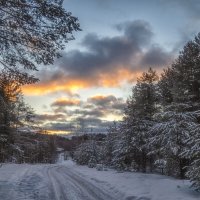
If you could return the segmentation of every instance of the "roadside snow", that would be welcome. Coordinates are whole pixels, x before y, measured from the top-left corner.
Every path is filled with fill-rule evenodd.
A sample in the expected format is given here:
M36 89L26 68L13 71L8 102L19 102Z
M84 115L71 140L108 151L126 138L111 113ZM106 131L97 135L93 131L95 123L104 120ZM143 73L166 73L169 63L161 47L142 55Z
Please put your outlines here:
M190 182L186 180L179 180L169 177L160 175L152 174L147 174L130 172L126 172L120 173L114 170L108 169L108 171L98 171L92 167L92 169L85 166L79 166L70 160L62 164L69 166L81 176L82 176L86 179L90 179L93 183L99 187L111 190L111 191L118 192L123 194L126 200L193 200L200 199L200 193L197 192L190 188Z

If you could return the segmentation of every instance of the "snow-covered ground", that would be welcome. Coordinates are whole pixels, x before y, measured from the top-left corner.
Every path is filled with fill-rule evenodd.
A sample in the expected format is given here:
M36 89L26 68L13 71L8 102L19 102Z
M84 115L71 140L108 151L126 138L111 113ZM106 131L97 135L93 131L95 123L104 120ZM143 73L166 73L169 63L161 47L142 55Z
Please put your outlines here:
M62 163L62 156L61 156L58 164L33 165L25 164L18 165L16 164L5 164L0 169L0 200L31 200L35 199L40 200L193 200L200 199L200 194L189 188L190 183L187 181L177 180L169 177L158 175L135 173L127 172L119 173L114 170L100 171L83 166L79 166L69 160Z

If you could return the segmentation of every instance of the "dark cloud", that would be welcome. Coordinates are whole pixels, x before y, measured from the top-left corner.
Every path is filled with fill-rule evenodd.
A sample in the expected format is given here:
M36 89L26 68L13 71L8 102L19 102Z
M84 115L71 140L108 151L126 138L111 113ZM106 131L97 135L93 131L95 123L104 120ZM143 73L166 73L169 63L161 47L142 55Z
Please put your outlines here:
M133 22L127 22L116 25L116 28L121 31L123 31L126 38L134 45L139 46L137 47L145 46L149 44L150 44L151 40L153 36L152 28L151 27L149 23L143 20L137 20Z
M67 111L66 107L61 107L63 106L59 107L52 107L52 108L54 112L54 113L58 113L67 114L67 116L71 116L71 114Z
M73 121L77 122L81 127L83 125L84 127L93 126L99 126L102 122L102 120L98 118L92 117L78 117Z
M94 77L98 77L101 73L109 73L122 67L130 69L134 72L139 66L134 65L134 58L136 61L139 54L142 59L144 53L142 49L146 48L152 56L155 51L155 47L148 47L152 42L153 34L152 29L149 23L145 21L138 20L131 22L124 22L126 23L116 25L116 28L122 32L122 36L110 37L105 37L101 38L94 34L89 34L83 39L82 44L88 51L81 51L77 50L69 52L63 55L63 57L57 61L58 66L71 77L85 78L90 76L90 78ZM163 67L166 63L169 58L169 53L166 52L159 47L162 52L162 58L159 62ZM151 59L149 65L151 65L152 61ZM52 78L54 78L58 75L56 75ZM146 62L149 60L147 58ZM140 65L143 63L141 61ZM156 55L153 56L156 57ZM166 56L166 58L163 57ZM60 75L57 76L60 77Z
M102 106L104 107L111 104L112 103L117 101L117 98L113 95L109 95L107 96L95 96L90 98L89 97L87 101L90 103L91 103L98 106Z
M83 41L83 45L88 48L88 52L82 52L78 50L65 54L59 61L58 65L62 68L61 69L68 73L73 77L84 78L90 76L97 76L101 73L109 72L109 71L113 70L113 67L118 68L120 64L126 65L130 62L130 58L134 56L140 50L138 45L135 45L129 41L124 39L120 37L108 38L99 38L93 34L88 34Z
M123 100L119 101L119 100L113 104L112 107L112 108L121 112L122 113L123 112L126 105L126 102Z
M77 109L74 111L72 112L76 114L76 115L80 115L86 117L94 117L99 118L105 116L105 115L104 111L96 108L84 109L84 108L82 109Z
M91 133L105 133L109 130L107 129L114 123L111 121L107 121L98 119L93 117L94 118L88 117L89 118L78 117L74 122L76 128L74 130L76 131L74 132ZM119 123L121 122L116 122Z
M125 106L125 102L122 98L118 98L113 95L109 95L107 96L95 96L90 98L89 97L87 101L95 106L100 110L103 110L105 114L105 115L109 113L113 113L118 114L123 112Z
M59 99L57 100L50 105L53 107L63 107L72 106L76 106L80 105L80 100L78 99Z
M52 123L47 123L45 126L46 129L48 130L52 130L59 131L57 130L64 131L71 131L75 129L75 127L76 129L75 124L71 123L63 123L56 122Z
M169 53L165 51L165 50L158 46L152 46L150 50L145 53L144 52L143 59L141 61L141 65L144 66L151 67L149 66L154 67L159 67L163 66L163 67L170 63L172 60L172 55Z
M37 114L39 115L35 115L35 119L42 122L47 121L57 121L64 120L65 119L65 115L61 114L39 114L41 115Z

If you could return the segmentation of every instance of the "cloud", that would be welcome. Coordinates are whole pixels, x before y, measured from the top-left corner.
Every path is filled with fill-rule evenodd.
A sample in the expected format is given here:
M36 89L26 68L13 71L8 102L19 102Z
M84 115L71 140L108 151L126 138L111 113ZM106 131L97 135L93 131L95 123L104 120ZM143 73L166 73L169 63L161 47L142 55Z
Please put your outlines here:
M59 134L80 133L104 133L114 120L121 120L123 115L123 111L126 104L124 99L115 96L111 94L109 95L100 95L92 96L85 100L83 100L75 106L73 106L77 104L68 102L76 102L77 99L57 99L52 103L51 110L48 109L48 113L42 114L37 114L35 118L39 126L44 129L46 133L51 134L55 134L55 133ZM64 102L63 100L68 100Z
M107 37L100 37L95 34L90 34L86 35L81 44L87 49L84 51L76 50L64 53L60 59L55 62L56 67L54 71L50 70L41 73L41 77L48 77L45 79L41 78L41 82L36 85L28 85L23 88L23 92L28 95L37 95L46 94L54 92L59 92L74 93L79 89L95 87L117 87L126 81L135 81L142 71L146 69L152 65L156 65L157 68L168 65L172 59L173 55L162 48L155 45L153 39L154 34L150 25L148 22L141 20L136 20L131 22L126 22L116 25L116 28L121 32L121 36Z
M81 44L86 47L88 51L82 52L78 50L74 51L64 54L62 58L57 61L57 63L61 69L67 72L72 76L81 78L91 76L97 76L100 74L111 72L112 69L116 70L121 68L122 66L127 67L137 54L142 52L142 48L149 44L151 41L153 33L152 33L150 25L148 23L141 20L137 20L132 22L127 22L116 26L118 30L121 30L123 36L109 37L105 37L101 38L94 34L90 34L86 35Z
M56 132L59 131L63 131L68 132L76 128L72 123L65 123L53 122L51 123L47 123L45 126L46 129L49 130L55 130Z
M105 106L112 103L113 102L114 102L118 99L113 95L104 96L102 95L96 95L98 96L94 96L90 98L88 98L88 102L94 104L98 106Z
M82 102L78 99L58 99L50 105L52 106L50 107L63 107L72 106L76 106L80 105L80 102Z
M74 132L81 129L88 129L92 128L99 131L101 130L104 132L110 123L112 121L122 118L124 108L126 104L124 99L115 96L110 94L111 95L99 95L93 96L84 101L80 101L79 99L58 99L54 101L51 105L51 111L47 114L40 114L36 115L36 119L40 125L46 129L51 132L56 130L69 132L70 131Z
M48 121L57 121L64 120L65 119L65 115L61 114L37 114L39 115L35 115L36 122L37 121L43 122Z
M78 117L74 120L81 126L82 125L85 127L89 125L91 126L91 125L95 126L93 125L99 126L101 124L102 120L98 118L92 117Z
M118 98L113 95L109 95L105 96L101 95L97 95L89 98L87 100L88 103L91 103L97 107L95 108L101 109L107 114L111 112L117 114L122 113L124 109L126 104L124 100L122 98Z
M149 44L150 44L152 38L154 34L153 35L152 29L149 23L143 20L138 20L131 22L132 21L121 23L117 25L116 26L117 29L124 32L125 37L128 38L129 41L133 43L132 44L137 46L140 47L145 46Z
M77 109L74 111L72 112L75 113L77 115L85 117L92 117L99 118L105 116L105 114L103 110L100 110L96 108L92 108L88 109L80 108L82 109Z
M143 59L141 61L141 65L144 66L150 67L148 66L155 67L162 67L160 66L166 67L166 64L171 62L172 62L172 55L168 52L165 51L165 50L158 46L153 45L145 54L144 52Z

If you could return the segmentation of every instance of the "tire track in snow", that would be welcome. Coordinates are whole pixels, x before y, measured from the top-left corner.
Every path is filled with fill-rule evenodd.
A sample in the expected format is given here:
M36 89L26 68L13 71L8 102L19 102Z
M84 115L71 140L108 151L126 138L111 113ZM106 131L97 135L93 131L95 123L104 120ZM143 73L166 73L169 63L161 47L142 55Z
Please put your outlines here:
M13 172L10 178L3 183L6 188L6 191L0 191L0 200L8 200L12 199L17 200L117 200L122 199L119 193L115 193L108 188L102 187L102 184L93 183L91 180L88 180L69 167L61 165L43 164L45 165L20 165L17 170Z
M88 200L110 200L114 200L123 199L122 195L118 193L117 195L115 192L115 194L110 190L106 190L101 187L101 188L96 185L95 185L90 181L87 180L76 173L72 170L66 167L60 167L59 169L58 167L58 172L66 177L67 180L68 178L70 182L73 183L76 188L79 189L79 193L80 191L83 196L83 194L86 195L87 199ZM81 197L80 200L82 199ZM77 191L78 193L78 190Z

